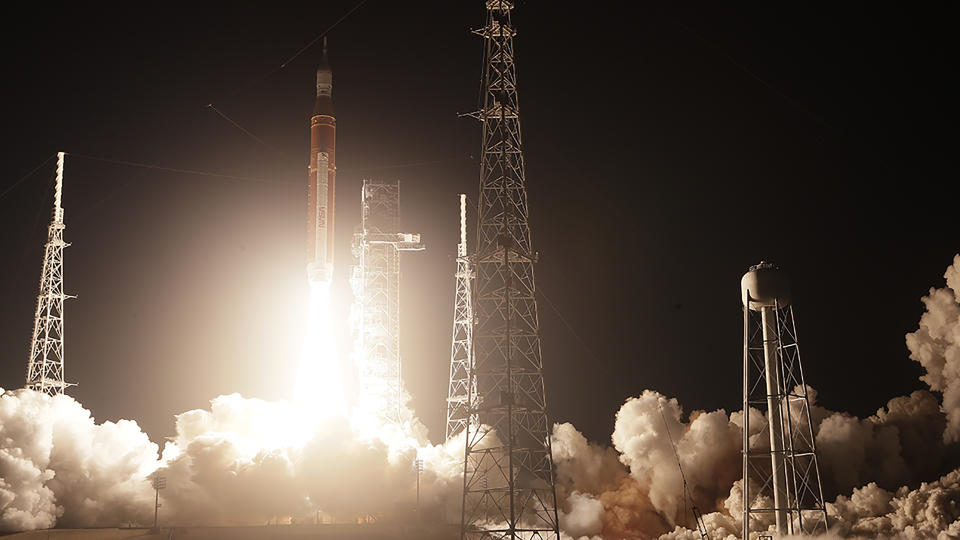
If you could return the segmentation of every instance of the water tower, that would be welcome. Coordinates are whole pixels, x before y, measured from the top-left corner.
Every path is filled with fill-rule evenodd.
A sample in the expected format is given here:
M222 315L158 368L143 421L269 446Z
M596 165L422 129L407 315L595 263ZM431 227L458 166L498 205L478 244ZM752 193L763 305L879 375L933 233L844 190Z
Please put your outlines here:
M768 532L769 525L775 525L776 536L827 533L827 520L818 467L814 433L810 413L810 406L801 364L788 277L772 263L762 262L751 267L740 281L744 318L743 395L743 494L742 539L747 540Z

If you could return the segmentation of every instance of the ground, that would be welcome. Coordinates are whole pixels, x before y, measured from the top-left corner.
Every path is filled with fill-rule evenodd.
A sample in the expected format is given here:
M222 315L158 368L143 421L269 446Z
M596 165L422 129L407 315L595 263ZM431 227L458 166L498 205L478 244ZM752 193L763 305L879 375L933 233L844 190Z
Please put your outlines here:
M158 530L143 528L58 529L42 530L17 533L7 536L10 540L123 540L128 539L151 540L269 540L302 539L345 540L453 540L459 537L459 525L428 525L422 526L391 524L336 524L332 525L272 525L249 527L182 527L170 528L162 527Z

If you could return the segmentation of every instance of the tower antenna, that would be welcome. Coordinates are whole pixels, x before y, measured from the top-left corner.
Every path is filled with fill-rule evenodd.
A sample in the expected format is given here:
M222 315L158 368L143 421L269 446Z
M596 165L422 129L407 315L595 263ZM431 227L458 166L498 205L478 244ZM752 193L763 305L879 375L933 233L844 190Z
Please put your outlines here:
M472 291L474 321L467 393L471 393L466 412L477 423L465 422L465 440L461 539L559 539L557 503L543 372L534 269L536 258L531 239L518 104L516 67L513 42L516 34L511 21L512 2L505 0L486 0L486 26L474 31L485 42L481 110L468 114L482 122L482 142L476 242L472 263L475 274Z
M58 152L54 204L51 221L48 230L48 239L45 245L44 257L30 350L26 374L26 388L42 392L49 395L63 394L67 386L73 386L64 380L64 300L75 297L63 293L63 249L70 245L62 240L65 227L63 220L62 191L65 152Z

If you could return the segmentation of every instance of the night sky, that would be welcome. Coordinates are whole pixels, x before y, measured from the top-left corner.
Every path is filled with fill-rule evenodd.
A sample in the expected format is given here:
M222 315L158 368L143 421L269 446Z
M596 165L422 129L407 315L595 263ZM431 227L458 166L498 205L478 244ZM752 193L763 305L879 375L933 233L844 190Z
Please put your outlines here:
M921 366L909 360L903 334L916 329L928 287L944 285L942 274L960 248L957 202L958 4L631 4L520 2L514 14L521 112L538 289L546 383L551 420L572 422L591 439L607 443L619 404L649 387L680 400L686 409L740 408L742 338L739 278L749 265L771 259L791 274L805 373L824 406L868 416L889 399L924 387ZM279 66L358 4L354 1L243 5L103 3L4 7L3 142L0 163L0 387L22 386L54 179L52 159L15 188L7 189L58 150L68 151L64 190L67 291L79 296L66 307L66 368L74 396L99 420L136 419L156 442L173 434L173 416L226 392L277 400L292 392L306 303L304 228L309 125L320 46L312 46L282 70ZM409 3L369 0L329 32L337 124L337 276L341 316L346 314L348 262L362 179L400 180L404 228L424 235L429 250L403 257L402 306L404 377L415 410L437 440L442 437L452 320L458 192L477 200L480 130L475 120L456 117L477 107L482 41L469 32L485 22L482 1ZM244 178L234 178L138 167L93 157ZM249 135L206 106L211 103Z

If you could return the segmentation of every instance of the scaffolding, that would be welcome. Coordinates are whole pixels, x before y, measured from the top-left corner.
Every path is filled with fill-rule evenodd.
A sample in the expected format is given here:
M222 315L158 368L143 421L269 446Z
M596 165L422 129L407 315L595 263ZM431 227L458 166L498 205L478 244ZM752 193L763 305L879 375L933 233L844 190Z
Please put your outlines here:
M65 152L59 152L56 173L55 197L52 218L48 230L48 239L45 245L43 264L26 375L26 388L42 392L49 395L63 394L70 384L65 382L64 367L64 300L75 297L64 293L63 280L63 250L70 245L63 240L63 233L65 226L63 220L64 212L61 204L64 162Z
M363 180L361 200L361 226L354 236L352 250L357 263L353 268L350 282L355 298L352 312L359 401L356 405L360 411L382 421L398 423L405 420L403 413L404 403L401 373L399 301L400 303L400 252L425 250L419 234L399 233L400 215L399 183Z

